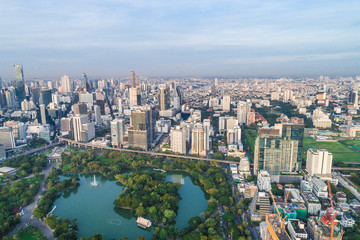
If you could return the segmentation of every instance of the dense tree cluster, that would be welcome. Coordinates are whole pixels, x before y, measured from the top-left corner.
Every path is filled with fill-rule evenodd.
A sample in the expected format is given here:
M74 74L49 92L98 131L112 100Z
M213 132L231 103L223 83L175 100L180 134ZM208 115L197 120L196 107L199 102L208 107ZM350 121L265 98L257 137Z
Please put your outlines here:
M19 217L14 210L16 208L21 206L25 206L31 203L39 190L39 186L43 178L43 175L37 175L37 176L30 178L17 181L11 184L9 183L5 185L0 186L0 237L7 235L10 230L19 222Z
M53 234L56 239L59 240L77 240L77 232L78 228L75 220L70 221L68 218L61 219L61 218L52 215L45 218L45 223L54 230Z
M175 226L175 218L177 214L178 206L178 202L180 199L178 192L182 184L167 182L165 180L166 174L160 173L140 171L137 171L131 174L121 174L116 176L117 180L124 185L127 186L122 193L121 192L114 202L116 208L130 208L134 210L136 216L149 217L155 226L154 234L156 239L166 239L168 235L173 239L177 235L177 230Z
M12 168L17 168L16 172L18 177L22 178L32 173L39 173L45 168L47 164L47 160L46 156L40 155L23 155L25 156L20 156L15 158L9 159L4 161L3 166L14 167Z

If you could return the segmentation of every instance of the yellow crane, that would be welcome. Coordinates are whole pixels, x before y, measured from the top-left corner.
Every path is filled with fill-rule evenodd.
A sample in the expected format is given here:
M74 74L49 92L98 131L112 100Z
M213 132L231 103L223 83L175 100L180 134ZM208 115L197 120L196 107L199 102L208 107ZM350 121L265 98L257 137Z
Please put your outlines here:
M285 204L284 205L286 210L287 205L287 201L290 193L290 191L292 184L290 184L288 190L289 188L289 190L286 195L285 200Z

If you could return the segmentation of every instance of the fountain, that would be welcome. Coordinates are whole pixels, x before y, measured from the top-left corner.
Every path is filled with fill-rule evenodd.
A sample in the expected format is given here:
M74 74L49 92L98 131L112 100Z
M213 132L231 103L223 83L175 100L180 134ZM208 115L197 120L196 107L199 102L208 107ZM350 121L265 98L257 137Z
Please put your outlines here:
M94 174L94 178L93 182L90 183L91 186L95 187L99 185L99 182L96 181L96 178Z

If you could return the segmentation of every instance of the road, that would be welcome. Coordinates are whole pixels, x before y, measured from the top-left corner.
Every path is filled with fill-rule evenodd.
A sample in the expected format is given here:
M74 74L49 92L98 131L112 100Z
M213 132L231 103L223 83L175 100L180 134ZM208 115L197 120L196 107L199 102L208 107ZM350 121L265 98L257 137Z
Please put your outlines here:
M38 227L43 234L44 234L47 239L52 240L56 240L54 239L52 230L45 224L39 220L34 218L33 216L33 212L37 205L37 204L41 197L41 195L45 190L46 192L45 180L53 167L58 168L59 163L58 161L56 162L49 162L45 169L41 173L45 175L44 176L43 180L40 185L39 190L32 203L28 205L23 208L24 212L24 214L20 219L20 224L18 224L16 228L10 233L10 235L14 235L19 229L24 228L25 228L30 222L32 226L34 226ZM55 148L53 151L54 152Z
M354 187L349 184L347 180L346 180L342 177L342 173L341 175L336 175L336 176L339 181L345 188L349 189L354 196L359 200L360 200L360 195L358 191Z
M103 146L97 145L93 145L89 143L83 143L72 140L65 138L58 138L60 142L61 141L66 142L69 144L74 144L74 145L86 147L91 148L96 148L106 150L123 152L127 152L144 154L154 156L158 156L169 157L187 159L201 161L206 161L210 162L213 161L221 163L231 164L234 163L238 163L238 161L234 161L222 160L206 158L197 157L184 155L169 154L165 153L161 153L146 151L135 150L118 148Z
M48 145L34 149L18 154L16 154L16 157L25 155L29 155L39 152L43 151L49 148L53 148L57 146L59 146L63 144L62 142L54 142L56 143L52 143Z

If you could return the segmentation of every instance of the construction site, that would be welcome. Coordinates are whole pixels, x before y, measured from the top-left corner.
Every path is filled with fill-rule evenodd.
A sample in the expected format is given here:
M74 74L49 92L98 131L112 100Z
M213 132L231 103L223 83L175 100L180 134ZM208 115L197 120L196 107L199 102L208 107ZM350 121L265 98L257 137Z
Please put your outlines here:
M342 237L344 232L338 222L332 224L328 224L322 221L321 217L312 217L307 219L308 224L307 225L308 232L310 236L313 240L342 240ZM333 232L332 230L333 227Z

